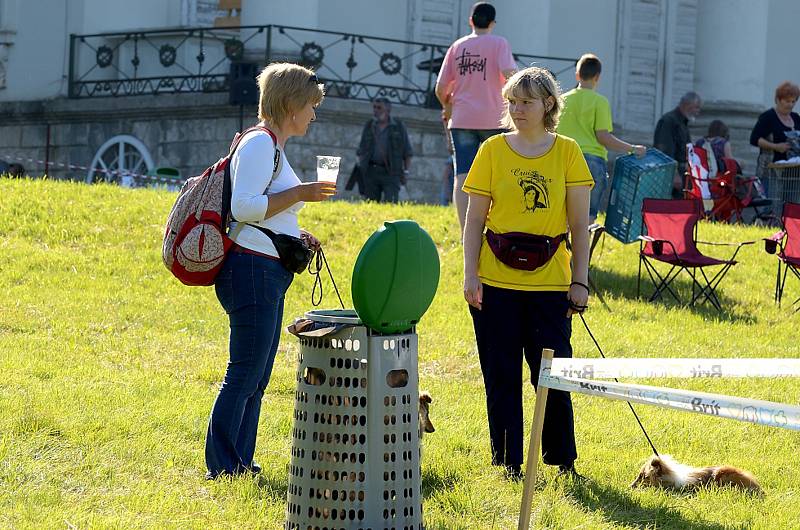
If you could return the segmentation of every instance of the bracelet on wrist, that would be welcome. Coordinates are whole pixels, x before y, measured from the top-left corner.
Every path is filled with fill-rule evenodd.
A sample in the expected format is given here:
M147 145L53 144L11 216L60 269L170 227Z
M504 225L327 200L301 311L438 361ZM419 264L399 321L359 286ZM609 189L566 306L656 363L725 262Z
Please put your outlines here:
M575 281L573 281L572 283L571 281L570 287L574 285L577 285L582 287L586 289L587 293L591 292L589 286L583 283Z

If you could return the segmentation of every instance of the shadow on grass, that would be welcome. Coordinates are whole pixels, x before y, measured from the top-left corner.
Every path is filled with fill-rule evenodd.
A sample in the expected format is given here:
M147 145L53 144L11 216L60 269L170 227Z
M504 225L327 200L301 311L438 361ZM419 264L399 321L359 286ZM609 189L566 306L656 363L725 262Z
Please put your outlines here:
M439 492L452 490L456 484L461 480L458 474L447 470L443 470L427 468L423 468L422 473L422 495L423 499L432 497Z
M727 530L745 528L745 525L724 525L692 519L688 519L678 510L670 506L644 506L627 491L588 480L584 482L575 482L566 487L569 494L579 503L588 509L602 514L605 518L611 522L629 527L641 528L712 530Z
M263 473L258 475L256 482L258 489L269 496L284 500L287 498L288 486L288 473L275 473L265 474Z
M756 322L755 318L748 314L741 314L731 310L736 304L736 300L723 294L727 283L724 279L715 292L723 311L718 311L707 301L701 304L697 302L694 306L685 306L691 298L692 290L692 284L687 274L683 272L669 285L681 300L681 304L676 301L669 292L663 292L661 299L651 302L647 302L648 298L654 291L654 285L644 270L642 271L641 286L641 294L637 297L637 277L625 275L593 266L590 271L590 276L602 295L611 295L645 303L651 303L669 307L682 307L694 313L708 318L742 322L752 324ZM610 309L614 312L613 301L610 301ZM665 274L666 270L659 269L659 273Z

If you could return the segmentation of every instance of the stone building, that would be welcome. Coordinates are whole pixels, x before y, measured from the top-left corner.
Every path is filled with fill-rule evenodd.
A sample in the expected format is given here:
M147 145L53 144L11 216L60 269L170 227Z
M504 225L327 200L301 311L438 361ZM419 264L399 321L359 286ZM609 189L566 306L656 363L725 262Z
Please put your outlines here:
M343 177L350 173L362 125L372 113L366 100L380 92L396 101L393 113L408 124L415 152L408 192L414 200L436 202L446 153L439 113L431 104L431 68L450 42L467 31L467 16L473 0L137 0L136 5L120 0L0 0L0 160L21 161L32 175L47 172L55 176L83 179L100 177L102 169L145 173L164 166L176 168L185 176L197 173L223 153L240 124L240 110L245 125L254 120L255 106L229 106L230 61L261 66L268 60L295 60L314 65L328 86L328 96L307 136L290 142L287 153L306 178L313 178L314 154L343 155ZM800 54L792 53L793 21L800 17L800 2L793 0L495 0L498 13L496 33L508 38L521 66L534 62L552 68L565 88L573 86L572 61L587 50L602 58L604 71L599 91L611 100L617 134L627 140L650 144L656 120L688 90L700 92L706 104L694 127L695 137L703 132L710 119L721 118L732 128L735 155L752 169L756 152L746 141L757 114L772 105L774 86L786 79L798 82Z

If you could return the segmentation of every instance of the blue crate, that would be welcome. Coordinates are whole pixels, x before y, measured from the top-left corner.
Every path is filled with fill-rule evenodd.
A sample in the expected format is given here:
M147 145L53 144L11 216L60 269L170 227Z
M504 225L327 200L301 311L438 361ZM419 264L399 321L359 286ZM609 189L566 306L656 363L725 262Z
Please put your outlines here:
M673 177L677 166L676 161L655 148L650 148L641 160L634 155L625 155L616 159L605 223L605 231L623 243L635 242L642 233L642 222L641 207L643 198L671 198Z

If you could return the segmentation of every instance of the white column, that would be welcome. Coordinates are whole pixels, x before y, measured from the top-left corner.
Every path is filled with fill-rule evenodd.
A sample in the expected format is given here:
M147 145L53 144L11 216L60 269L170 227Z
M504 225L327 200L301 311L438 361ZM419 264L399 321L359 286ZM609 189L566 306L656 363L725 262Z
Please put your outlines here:
M696 90L705 101L731 102L762 105L765 82L764 78L766 66L769 4L768 0L701 0L698 4L695 68Z

